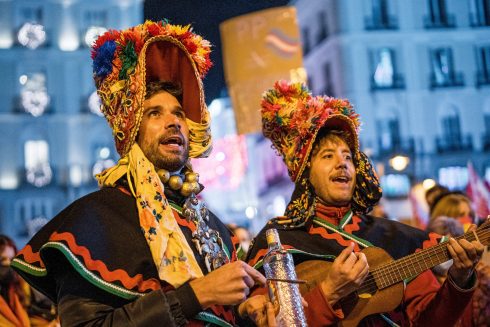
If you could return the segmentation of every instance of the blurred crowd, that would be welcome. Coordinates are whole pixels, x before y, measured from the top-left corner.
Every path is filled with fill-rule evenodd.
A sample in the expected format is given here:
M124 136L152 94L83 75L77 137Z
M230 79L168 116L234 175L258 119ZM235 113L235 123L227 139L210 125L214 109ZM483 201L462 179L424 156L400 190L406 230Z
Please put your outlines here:
M17 249L12 239L5 235L0 235L0 326L5 327L15 326L16 327L53 327L60 326L56 313L56 308L50 300L27 284L10 266L11 261L17 253Z
M0 235L0 326L47 326L52 327L60 325L56 314L56 308L50 300L32 288L10 268L11 261L17 253L17 249L12 239L4 235ZM481 225L485 220L475 216L471 199L462 192L454 192L438 184L426 191L425 198L429 211L429 220L426 227L427 231L450 237L457 237L463 235L472 224ZM471 304L466 310L465 314L459 323L460 326L487 326L490 319L490 256L487 246L484 256L476 268L479 280L478 287ZM233 232L242 249L239 253L239 258L244 259L252 240L252 234L246 227L228 223L228 228ZM448 270L452 263L451 260L432 269L442 284L445 280ZM389 215L381 203L372 210L371 215L389 219Z

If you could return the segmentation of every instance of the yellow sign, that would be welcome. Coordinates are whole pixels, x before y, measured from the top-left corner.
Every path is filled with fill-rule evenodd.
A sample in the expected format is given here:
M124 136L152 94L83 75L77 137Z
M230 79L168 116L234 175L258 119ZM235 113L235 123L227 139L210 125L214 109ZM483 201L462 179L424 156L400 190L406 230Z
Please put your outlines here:
M301 43L295 7L277 7L233 18L224 22L220 26L225 77L235 114L238 133L252 133L261 131L260 102L262 93L271 88L276 80L283 79L306 82L306 73L302 64L302 54Z

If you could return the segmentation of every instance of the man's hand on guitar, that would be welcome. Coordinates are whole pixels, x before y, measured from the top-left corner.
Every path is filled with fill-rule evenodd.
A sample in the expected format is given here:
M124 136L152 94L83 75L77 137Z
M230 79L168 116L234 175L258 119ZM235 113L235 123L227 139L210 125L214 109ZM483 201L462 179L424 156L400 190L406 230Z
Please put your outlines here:
M470 242L465 239L456 240L450 237L447 247L453 260L453 264L449 270L449 273L453 281L461 288L468 288L468 282L474 271L474 269L480 258L484 250L484 246L477 240ZM468 231L475 230L477 226L472 225Z
M359 288L369 272L369 268L366 257L363 253L353 253L354 243L350 243L350 245L341 252L339 256L335 259L327 276L320 284L323 292L331 306L332 306L339 300Z

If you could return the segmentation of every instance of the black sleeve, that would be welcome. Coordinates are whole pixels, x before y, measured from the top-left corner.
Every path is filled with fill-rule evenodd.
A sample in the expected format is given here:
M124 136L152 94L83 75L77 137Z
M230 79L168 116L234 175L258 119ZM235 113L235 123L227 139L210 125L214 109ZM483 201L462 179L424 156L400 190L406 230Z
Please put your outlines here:
M82 277L70 267L56 276L58 295L58 312L62 326L180 326L184 325L202 309L190 285L186 284L173 291L164 292L160 290L153 291L131 302L108 293L91 284Z

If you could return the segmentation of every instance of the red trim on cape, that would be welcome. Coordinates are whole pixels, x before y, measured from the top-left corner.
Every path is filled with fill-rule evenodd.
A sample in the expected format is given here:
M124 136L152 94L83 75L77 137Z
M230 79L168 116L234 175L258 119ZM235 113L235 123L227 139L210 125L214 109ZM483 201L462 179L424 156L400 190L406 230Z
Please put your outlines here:
M331 239L336 241L341 245L345 247L348 247L351 242L354 243L354 250L355 252L359 252L360 250L359 246L357 242L351 240L345 239L340 235L342 234L336 233L334 232L330 233L323 227L314 227L313 224L308 232L308 233L313 235L316 234L326 239Z
M195 232L197 229L197 227L194 222L190 221L187 221L187 219L181 217L179 213L173 208L172 207L172 211L175 219L177 221L178 225L189 228L192 232Z
M361 230L360 229L359 223L361 222L361 218L356 215L353 215L351 222L344 227L344 231L350 234L351 234L355 231Z
M40 256L39 252L33 252L32 249L31 245L27 245L20 251L19 251L18 255L22 255L24 261L30 264L33 264L39 262L39 266L42 268L45 268L45 266L40 257Z
M99 260L93 260L90 253L89 249L83 246L79 246L76 242L75 238L71 233L67 232L60 233L54 232L49 239L51 241L65 241L72 253L82 257L86 267L87 268L92 271L97 271L100 275L102 279L108 282L119 281L127 289L132 289L137 286L139 292L145 292L149 290L156 290L161 288L160 283L158 280L152 278L147 280L143 280L143 274L137 274L133 277L130 277L128 273L120 268L113 271L109 270L103 261Z

